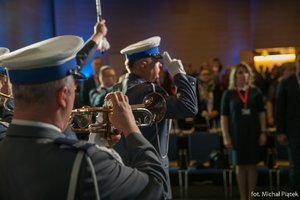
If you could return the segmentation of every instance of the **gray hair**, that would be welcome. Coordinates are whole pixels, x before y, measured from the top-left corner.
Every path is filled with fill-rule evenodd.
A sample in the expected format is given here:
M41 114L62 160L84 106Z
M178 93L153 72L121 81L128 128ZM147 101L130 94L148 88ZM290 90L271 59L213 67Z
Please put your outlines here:
M56 91L62 87L67 85L70 84L72 76L67 76L67 77L57 80L39 84L29 84L25 85L19 84L13 84L12 87L13 95L16 102L23 102L27 104L44 104L50 101L48 100L52 98L55 96Z

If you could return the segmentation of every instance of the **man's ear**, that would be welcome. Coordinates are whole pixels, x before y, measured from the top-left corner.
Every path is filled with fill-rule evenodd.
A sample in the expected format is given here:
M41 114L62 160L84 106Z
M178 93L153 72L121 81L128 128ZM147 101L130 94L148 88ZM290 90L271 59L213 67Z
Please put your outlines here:
M58 106L62 107L66 107L67 106L67 102L68 88L64 86L65 87L60 88L57 92L56 94L56 98Z
M141 71L141 72L145 72L146 67L148 63L147 62L146 60L142 60L139 62L141 62L139 66L139 67Z

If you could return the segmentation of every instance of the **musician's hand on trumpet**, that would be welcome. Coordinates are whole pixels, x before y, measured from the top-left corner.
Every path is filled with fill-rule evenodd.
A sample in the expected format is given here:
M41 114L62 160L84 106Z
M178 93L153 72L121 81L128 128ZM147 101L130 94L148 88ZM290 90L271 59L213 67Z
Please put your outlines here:
M109 119L112 124L115 128L123 133L125 137L126 137L132 133L140 133L140 131L137 125L130 105L129 104L128 97L124 95L120 92L112 92L114 93L109 93L106 97L106 99L111 101L112 105L112 112L108 113Z
M132 133L141 133L137 125L134 117L132 111L131 107L128 102L128 98L120 92L109 93L106 97L106 101L108 101L112 104L110 108L106 108L112 111L103 113L108 116L109 123L104 122L107 126L100 128L99 124L92 124L93 127L89 137L89 141L97 144L101 146L111 147L119 141L122 133L126 137ZM108 119L104 120L105 121Z

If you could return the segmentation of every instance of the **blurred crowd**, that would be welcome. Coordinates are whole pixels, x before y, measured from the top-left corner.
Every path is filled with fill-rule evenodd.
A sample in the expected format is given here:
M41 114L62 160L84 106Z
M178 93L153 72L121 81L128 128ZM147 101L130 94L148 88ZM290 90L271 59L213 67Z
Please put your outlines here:
M192 129L198 131L209 131L216 132L220 131L220 114L221 98L224 91L228 89L230 70L236 65L224 66L219 58L215 58L210 61L204 62L198 67L183 63L185 68L186 73L196 78L197 82L198 114L193 118L185 118L174 121L174 126L178 130ZM92 65L94 72L88 80L81 83L79 85L75 107L90 106L102 106L104 97L112 87L115 84L122 81L126 72L118 77L114 68L116 66L111 66L105 65L100 57L95 57L92 63ZM279 82L295 74L296 70L295 63L290 62L279 65L267 66L264 71L262 66L257 68L252 64L247 64L250 66L254 76L254 85L259 88L263 96L266 115L266 119L267 127L272 128L276 128L276 114L275 110L276 96L276 90ZM166 70L161 70L159 79L156 82L162 87L171 95L176 95L176 88L173 83L172 78Z

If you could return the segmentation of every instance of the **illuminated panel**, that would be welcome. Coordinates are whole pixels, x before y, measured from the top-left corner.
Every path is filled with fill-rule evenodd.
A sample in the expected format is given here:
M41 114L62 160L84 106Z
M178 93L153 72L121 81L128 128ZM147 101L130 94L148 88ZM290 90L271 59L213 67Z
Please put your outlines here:
M282 54L280 55L275 55L259 56L254 56L254 60L255 62L266 61L295 61L296 56L294 55L296 54Z
M267 67L268 68L270 69L275 65L280 65L287 62L294 62L296 58L295 52L295 48L293 47L286 47L282 48L276 48L256 49L255 51L255 55L253 58L255 66L259 72L261 70L265 71Z

